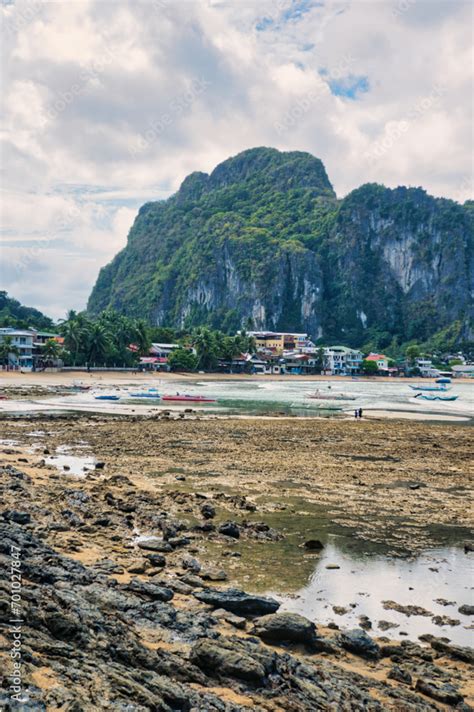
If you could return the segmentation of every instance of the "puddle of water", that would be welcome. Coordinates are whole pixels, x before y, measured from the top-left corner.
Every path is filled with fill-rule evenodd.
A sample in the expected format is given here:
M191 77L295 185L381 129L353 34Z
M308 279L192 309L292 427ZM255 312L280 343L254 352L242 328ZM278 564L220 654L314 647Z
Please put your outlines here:
M10 439L0 439L0 446L11 447L20 445L20 443L18 440Z
M282 610L299 613L323 625L332 621L344 628L358 627L360 615L368 616L373 626L371 634L403 639L399 632L407 633L409 638L415 640L419 635L428 633L437 636L445 636L455 643L472 646L474 642L473 620L457 611L461 604L472 604L474 587L474 554L465 554L461 548L448 547L431 550L413 559L389 558L380 555L354 556L340 549L335 542L329 542L313 564L313 569L307 584L291 595L283 595L277 592L269 592L282 602ZM394 601L399 604L420 606L431 612L432 616L412 615L409 617L400 612L384 609L382 601ZM433 616L445 616L461 622L458 626L436 625ZM378 621L388 621L399 625L385 632L378 625ZM331 606L340 606L349 610L345 615L337 615ZM448 605L438 604L435 599L443 599L452 603ZM326 569L328 565L340 566L338 569Z
M92 456L82 456L67 454L63 454L67 447L57 449L58 454L51 456L45 457L45 463L54 467L61 472L68 475L81 476L85 476L87 472L95 469L96 459Z

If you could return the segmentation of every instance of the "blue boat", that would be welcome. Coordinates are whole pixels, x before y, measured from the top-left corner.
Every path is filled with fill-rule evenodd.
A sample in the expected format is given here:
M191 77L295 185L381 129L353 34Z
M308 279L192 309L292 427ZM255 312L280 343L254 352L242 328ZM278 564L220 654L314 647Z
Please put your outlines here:
M436 379L436 383L441 384L449 384L451 383L451 379L448 377L441 377Z
M96 394L95 399L99 400L110 401L116 401L120 400L120 396L116 395L97 395Z

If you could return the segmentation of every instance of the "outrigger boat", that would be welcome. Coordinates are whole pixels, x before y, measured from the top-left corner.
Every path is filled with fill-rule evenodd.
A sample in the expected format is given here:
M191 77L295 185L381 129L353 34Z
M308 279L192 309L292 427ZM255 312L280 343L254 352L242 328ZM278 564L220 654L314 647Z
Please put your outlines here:
M98 400L111 401L116 401L120 400L120 396L116 395L97 395L93 397Z
M210 403L214 403L217 401L211 398L207 398L204 396L199 395L181 394L177 393L176 395L164 395L162 398L163 401L189 402Z
M440 395L427 395L419 393L413 397L431 401L455 401L460 396L456 395L448 395L444 396Z
M73 382L72 388L73 390L86 391L90 390L91 386L91 385L84 384L81 382Z
M340 394L334 393L327 393L317 390L313 393L307 393L306 396L308 398L318 400L322 400L351 401L356 400L356 397L341 393Z

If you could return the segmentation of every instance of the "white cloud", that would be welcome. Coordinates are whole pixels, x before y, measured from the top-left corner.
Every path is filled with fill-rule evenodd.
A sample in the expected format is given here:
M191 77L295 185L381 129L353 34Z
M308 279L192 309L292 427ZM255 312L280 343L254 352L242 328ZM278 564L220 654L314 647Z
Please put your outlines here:
M5 194L2 221L2 286L16 297L59 317L68 307L83 308L98 271L125 243L127 233L141 202L166 196L193 170L211 170L220 161L250 146L271 145L283 150L304 149L322 158L339 196L367 181L424 186L430 193L465 200L472 184L471 28L472 3L462 0L272 0L187 0L118 0L112 3L93 0L46 2L18 0L1 8L5 21L3 56L3 98L5 119L2 131ZM347 79L349 75L367 83L368 90L353 99L334 96L329 89L330 81Z

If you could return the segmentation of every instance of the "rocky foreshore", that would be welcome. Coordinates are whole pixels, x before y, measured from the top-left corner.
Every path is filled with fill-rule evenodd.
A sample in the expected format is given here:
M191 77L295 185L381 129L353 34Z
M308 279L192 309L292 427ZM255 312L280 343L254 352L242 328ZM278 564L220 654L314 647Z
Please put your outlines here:
M255 586L236 586L234 566L245 566L246 553L257 547L277 547L284 541L285 531L277 527L244 484L238 492L231 479L216 487L215 450L227 451L229 470L248 465L245 455L239 461L229 452L246 424L183 423L107 422L92 418L56 420L49 422L16 421L8 425L2 454L0 540L2 575L1 617L5 624L1 640L3 679L0 701L4 710L60 710L67 712L102 710L143 711L150 710L201 712L251 710L302 712L308 710L471 710L470 675L474 652L439 636L423 636L423 641L396 642L357 628L329 628L295 613L285 612L272 596L255 593ZM21 614L21 693L26 701L19 703L12 695L12 559L20 561L21 587L19 605ZM78 476L54 466L50 458L68 442L78 453L87 443L99 457ZM260 429L262 452L278 434L284 456L284 438L292 443L305 432L305 424L286 426L285 436L279 425ZM347 455L349 446L338 423L323 423L317 436L330 454L334 442ZM359 454L363 437L375 444L382 435L372 423L350 452ZM190 486L190 471L202 471L203 446L209 454L202 480ZM458 438L458 468L464 454L461 429ZM177 453L171 472L168 460L170 449ZM306 547L317 557L316 538ZM423 467L418 467L417 482L424 478ZM369 464L364 474L367 483L372 475ZM430 473L442 465L431 460ZM403 462L404 450L399 447L397 457ZM386 459L392 449L378 453ZM407 481L414 476L408 467Z

